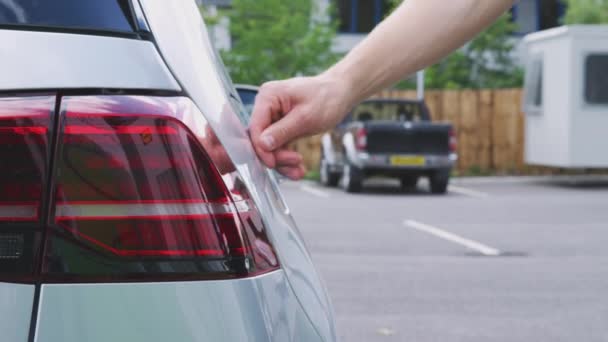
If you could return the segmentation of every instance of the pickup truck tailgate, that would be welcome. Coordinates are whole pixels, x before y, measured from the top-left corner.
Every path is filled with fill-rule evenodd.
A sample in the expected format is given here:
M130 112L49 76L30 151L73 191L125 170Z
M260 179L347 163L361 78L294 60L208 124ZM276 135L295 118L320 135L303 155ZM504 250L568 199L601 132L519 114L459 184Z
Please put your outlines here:
M370 153L387 153L410 154L433 154L444 155L449 153L450 135L451 125L447 124L438 124L422 122L417 123L409 122L398 123L392 122L373 122L366 124L365 128L367 133L367 151Z

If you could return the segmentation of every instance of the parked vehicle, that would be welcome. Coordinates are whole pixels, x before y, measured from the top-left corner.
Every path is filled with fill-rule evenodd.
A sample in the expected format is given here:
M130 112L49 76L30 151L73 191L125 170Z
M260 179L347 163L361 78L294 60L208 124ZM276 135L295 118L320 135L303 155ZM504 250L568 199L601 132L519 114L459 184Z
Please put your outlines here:
M0 1L0 44L4 47L0 67L0 324L3 342L192 341L336 341L330 301L275 180L257 159L246 132L248 116L210 40L193 0L51 0Z
M448 124L430 122L430 114L423 101L376 99L366 101L357 106L347 118L335 129L322 137L320 172L321 182L327 186L335 186L339 184L348 192L361 192L364 179L373 176L386 176L400 179L403 188L412 188L416 186L420 177L429 177L431 192L441 194L447 191L451 170L457 158L456 151L456 140L452 126Z
M253 110L253 107L255 103L255 99L259 91L259 87L257 86L241 84L235 84L235 88L250 118L250 116Z

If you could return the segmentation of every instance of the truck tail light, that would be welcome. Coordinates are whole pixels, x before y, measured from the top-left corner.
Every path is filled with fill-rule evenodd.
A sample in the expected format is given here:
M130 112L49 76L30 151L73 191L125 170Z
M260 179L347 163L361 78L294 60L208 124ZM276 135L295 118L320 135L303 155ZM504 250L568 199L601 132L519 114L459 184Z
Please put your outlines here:
M36 267L35 257L39 250L42 227L43 204L48 172L52 116L55 106L55 97L51 96L45 97L9 98L0 98L0 105L0 278L15 281L24 281L33 277Z
M361 127L356 130L355 137L355 146L357 150L365 150L367 147L367 132L365 128Z
M449 130L449 151L455 153L457 150L457 138L454 130L453 128Z
M109 96L75 96L62 98L57 134L48 134L49 127L54 127L50 111L18 117L0 116L0 160L14 160L16 164L8 168L9 175L0 178L0 278L4 275L3 260L21 259L31 239L24 235L30 225L43 243L31 248L34 262L32 279L46 282L127 281L217 279L247 277L262 274L279 268L279 263L255 204L233 167L222 166L224 174L220 174L204 143L212 137L214 149L222 148L203 116L189 99L177 97ZM47 170L51 136L56 139L52 170ZM52 179L52 184L46 185L46 179Z

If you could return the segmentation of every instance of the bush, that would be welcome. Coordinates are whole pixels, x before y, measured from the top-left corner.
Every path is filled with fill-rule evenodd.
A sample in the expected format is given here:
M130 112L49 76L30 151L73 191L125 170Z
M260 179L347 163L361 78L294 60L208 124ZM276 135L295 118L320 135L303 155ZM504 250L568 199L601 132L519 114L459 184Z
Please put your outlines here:
M565 0L568 6L566 14L563 22L568 25L577 24L599 24L608 23L608 0Z
M426 69L425 86L431 89L463 89L467 88L480 89L511 88L523 86L523 71L514 61L512 54L513 49L512 36L517 30L517 25L512 22L509 12L502 16L491 26L459 50L450 55L438 63ZM397 85L398 88L407 89L415 89L415 81L405 80ZM400 4L402 0L393 0L394 5Z
M310 0L234 0L231 9L222 15L229 18L233 43L230 51L222 51L222 56L234 81L238 83L244 83L258 85L266 81L287 78L297 75L307 75L319 73L337 60L331 49L337 26L327 19L330 17L315 7L316 1Z

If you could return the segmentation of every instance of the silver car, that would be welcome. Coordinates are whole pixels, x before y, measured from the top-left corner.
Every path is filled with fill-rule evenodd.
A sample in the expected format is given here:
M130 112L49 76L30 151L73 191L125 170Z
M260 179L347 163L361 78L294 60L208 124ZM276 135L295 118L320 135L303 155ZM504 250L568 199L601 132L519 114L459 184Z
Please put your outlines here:
M256 158L246 131L248 115L209 40L207 31L193 0L0 0L0 196L0 342L205 341L336 341L331 303L273 176Z

